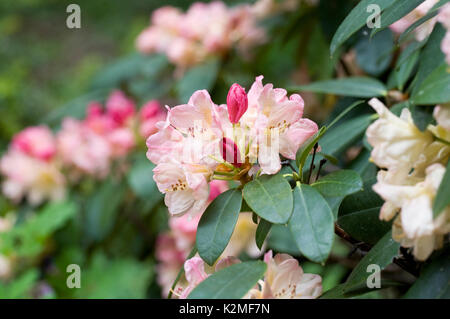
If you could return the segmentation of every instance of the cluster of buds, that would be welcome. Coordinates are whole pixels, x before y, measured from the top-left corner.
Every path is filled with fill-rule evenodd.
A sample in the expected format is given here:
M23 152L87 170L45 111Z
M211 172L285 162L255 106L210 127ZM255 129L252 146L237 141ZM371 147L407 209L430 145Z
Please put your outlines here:
M145 139L156 130L155 123L164 118L165 113L156 101L151 101L144 105L138 114L133 101L125 96L121 91L114 91L108 98L104 108L99 102L93 102L88 105L86 117L81 120L70 118L63 119L61 129L55 135L47 126L28 127L13 137L10 147L0 161L0 171L5 178L2 186L3 194L10 199L17 202L25 197L31 205L37 205L46 200L59 200L64 198L68 181L74 181L84 176L103 178L108 175L112 161L123 158L134 149L138 138Z
M404 247L412 248L414 256L419 260L426 260L434 250L442 247L444 238L450 231L450 205L434 219L433 215L433 204L438 189L443 178L450 153L450 105L435 106L434 116L438 125L429 125L425 131L421 131L415 126L410 112L407 108L403 109L400 117L395 116L378 99L373 99L368 103L377 111L379 118L366 130L368 141L373 148L370 159L383 170L378 171L377 182L372 188L385 200L380 212L380 219L388 221L394 219L393 228L393 238Z
M258 76L248 93L237 84L232 85L227 98L227 105L217 105L213 103L207 91L203 90L194 92L188 103L169 108L166 120L156 124L158 132L147 139L148 150L147 155L148 159L157 165L154 171L154 178L160 191L165 194L165 201L171 215L182 215L187 213L193 216L203 212L208 203L209 191L209 183L213 180L237 181L243 184L250 180L254 174L276 174L281 168L280 155L288 159L294 159L298 148L318 131L317 124L308 119L302 118L304 103L300 95L294 94L288 97L285 89L273 88L272 84L262 85L262 76Z

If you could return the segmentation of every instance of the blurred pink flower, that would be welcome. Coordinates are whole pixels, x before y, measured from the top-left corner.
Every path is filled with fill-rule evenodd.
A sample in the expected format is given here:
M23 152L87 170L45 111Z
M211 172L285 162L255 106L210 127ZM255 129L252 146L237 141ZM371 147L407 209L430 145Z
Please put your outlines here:
M135 106L134 102L125 95L122 91L117 90L112 92L108 98L106 102L106 111L109 116L117 123L122 126L126 121L135 114Z
M61 131L57 134L58 150L64 164L70 168L74 168L80 173L98 177L105 177L109 171L111 155L111 147L106 139L92 130L82 122L71 118L67 118L63 120Z
M222 1L214 1L209 3L197 2L192 4L184 14L175 8L166 6L154 11L152 15L149 27L142 31L136 40L136 46L139 51L145 53L163 53L181 70L204 61L211 56L219 56L224 54L235 44L239 47L249 47L262 42L264 31L258 27L256 17L248 5L240 5L229 9Z
M31 205L38 205L47 199L54 200L59 200L64 198L65 194L65 179L55 161L43 161L11 148L0 160L0 171L5 177L2 187L3 194L8 198L16 202L20 201L25 196Z
M447 30L446 34L443 40L442 39L441 48L442 51L445 55L447 64L450 65L450 3L447 3L441 8L437 18L438 20Z
M12 140L12 148L16 150L20 151L30 156L41 160L48 161L55 155L56 151L56 142L54 137L52 133L48 127L42 125L42 126L29 127L14 136Z
M145 138L147 138L153 134L157 132L156 122L164 121L165 117L165 113L161 107L160 103L156 100L151 100L144 105L140 110L139 114L140 126L139 130L141 135Z

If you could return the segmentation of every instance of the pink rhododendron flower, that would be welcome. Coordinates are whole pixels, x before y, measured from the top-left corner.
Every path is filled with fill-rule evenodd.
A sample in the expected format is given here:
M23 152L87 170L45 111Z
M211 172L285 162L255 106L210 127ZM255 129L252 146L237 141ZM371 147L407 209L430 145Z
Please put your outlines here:
M117 90L112 92L106 102L106 109L107 113L114 121L120 125L122 125L131 117L135 114L135 105L133 101L127 97L125 95L122 91Z
M35 158L11 148L0 160L0 171L5 177L2 187L3 194L10 199L16 202L20 201L25 196L31 205L37 205L48 199L53 200L59 200L64 198L65 194L65 179L56 163L42 160Z
M255 299L307 299L318 298L322 292L322 280L320 276L315 274L310 274L304 273L297 260L287 254L277 254L274 258L271 250L264 255L264 260L267 264L267 270L264 277L264 281L260 283L262 289L253 289L247 294L246 298Z
M161 192L165 193L165 201L171 214L180 215L187 213L193 215L202 213L206 207L208 195L208 184L214 179L239 180L246 174L248 178L254 175L256 166L263 174L276 174L281 168L280 155L293 160L299 147L318 131L317 124L308 119L302 118L304 105L303 99L297 93L288 97L285 89L273 88L272 84L262 85L262 76L259 76L251 87L248 94L237 84L233 85L228 98L228 105L216 105L206 90L195 91L187 103L168 109L167 119L156 124L158 131L147 139L147 158L158 165L154 170L154 178ZM229 112L236 112L232 117Z
M167 6L155 10L152 15L149 27L141 32L136 41L136 46L139 51L145 53L163 53L181 70L204 61L209 57L224 55L234 44L239 49L248 51L248 48L264 41L264 32L257 24L258 19L248 5L240 5L229 9L222 1L214 1L209 3L196 2L191 5L184 14L175 8Z
M12 142L12 148L22 152L38 159L46 161L50 160L56 153L56 142L54 137L52 133L48 127L44 126L37 126L35 127L29 127L14 136Z
M142 107L139 112L139 116L140 124L139 131L142 137L147 138L158 131L156 124L161 121L164 121L165 113L162 109L160 103L156 100L151 100Z
M65 165L75 169L80 173L98 177L104 177L109 171L111 154L111 146L105 138L95 132L78 120L66 118L63 122L61 131L57 134L58 147L58 151Z

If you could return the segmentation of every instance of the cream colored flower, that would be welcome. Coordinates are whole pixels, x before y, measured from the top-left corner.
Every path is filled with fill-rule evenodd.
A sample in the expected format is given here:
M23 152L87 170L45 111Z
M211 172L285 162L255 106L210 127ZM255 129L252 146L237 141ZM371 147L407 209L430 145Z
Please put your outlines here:
M414 124L410 113L408 109L403 109L400 118L396 116L387 109L385 105L377 99L373 99L368 102L376 111L379 115L379 119L369 126L366 133L369 142L373 147L371 158L377 166L384 168L398 170L407 168L411 169L426 161L426 156L423 151L433 142L433 136L429 131L421 132Z
M256 287L250 291L244 298L255 299L309 299L318 298L322 292L322 280L320 276L315 274L310 274L304 273L297 260L286 254L278 254L273 258L271 250L264 255L264 260L267 264L267 270L263 282L260 282L261 289Z
M372 187L386 202L383 206L380 213L380 218L387 220L394 218L396 212L400 210L400 214L395 220L393 228L393 238L405 247L413 247L413 253L416 258L420 260L425 260L431 254L433 250L442 247L443 236L450 231L450 207L448 207L435 219L433 219L433 202L445 171L445 167L440 164L433 164L426 169L426 176L424 180L415 184L413 176L404 180L403 184L394 184L396 175L391 172L381 171L378 174L378 182Z

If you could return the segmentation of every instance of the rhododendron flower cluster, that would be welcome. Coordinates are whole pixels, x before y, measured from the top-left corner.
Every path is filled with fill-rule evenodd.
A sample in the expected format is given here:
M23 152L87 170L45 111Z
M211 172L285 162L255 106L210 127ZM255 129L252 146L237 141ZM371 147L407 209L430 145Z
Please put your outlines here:
M57 200L64 197L66 180L60 170L60 166L56 154L56 140L51 131L46 126L37 126L28 128L17 134L13 139L8 151L0 160L0 171L5 177L2 187L3 194L7 197L16 202L20 201L24 196L33 205L37 205L48 199Z
M264 31L257 26L258 21L250 5L240 5L229 9L222 1L216 1L209 3L196 2L184 13L176 8L168 6L162 7L154 11L151 18L151 25L138 36L136 44L139 51L145 53L165 53L170 61L182 69L199 63L211 56L216 56L225 54L234 46L244 52L256 44L263 42L265 38Z
M148 159L157 165L154 171L154 178L160 191L165 194L165 203L172 215L182 215L187 213L193 216L203 212L207 205L209 194L209 183L213 180L234 180L244 183L250 179L253 174L276 174L281 168L280 154L287 159L295 159L296 152L302 144L318 131L317 124L308 119L302 118L304 106L303 99L297 93L288 97L285 89L273 88L272 84L262 85L263 76L258 76L247 94L243 88L233 85L228 96L227 105L217 105L211 99L208 92L204 90L194 92L187 104L179 105L169 109L166 120L157 123L158 132L147 139L148 150L147 155Z
M412 247L414 256L419 260L425 260L436 249L442 247L444 236L450 232L450 207L445 208L437 218L433 218L433 202L445 171L445 166L449 159L450 151L449 106L437 106L433 112L438 125L429 125L425 131L421 131L415 126L410 112L407 108L403 109L400 117L395 116L378 99L373 99L368 103L379 113L379 118L366 131L368 141L373 147L371 158L375 164L384 169L379 171L377 176L378 182L372 187L385 201L380 212L380 219L387 220L394 219L393 228L393 238L404 247Z
M304 273L302 268L296 259L289 255L285 254L277 254L274 258L271 250L264 255L264 261L267 265L267 270L264 276L264 280L260 280L256 287L250 290L244 297L246 299L311 299L318 298L322 292L322 280L320 275ZM187 298L193 289L210 275L205 269L205 264L201 258L197 257L193 257L184 263L184 268L188 284L184 287L178 287L176 294L181 298ZM216 272L224 268L240 262L240 260L232 256L228 256L219 260L216 265L213 272Z
M106 177L113 161L123 158L136 147L137 137L144 139L156 131L155 123L164 118L165 114L157 101L151 101L144 105L138 113L133 101L125 96L122 91L114 91L108 98L104 108L99 102L93 102L88 105L85 119L64 118L60 130L55 135L47 126L28 127L14 136L8 151L0 160L0 171L5 177L2 187L4 195L12 200L17 202L26 197L30 204L37 205L46 200L59 200L64 197L68 181L75 181L84 176L102 178Z

